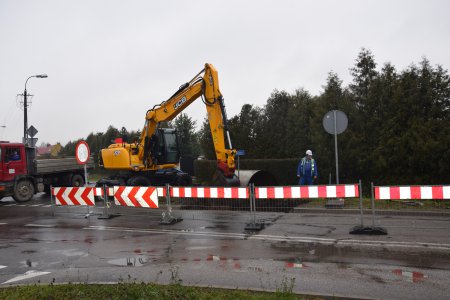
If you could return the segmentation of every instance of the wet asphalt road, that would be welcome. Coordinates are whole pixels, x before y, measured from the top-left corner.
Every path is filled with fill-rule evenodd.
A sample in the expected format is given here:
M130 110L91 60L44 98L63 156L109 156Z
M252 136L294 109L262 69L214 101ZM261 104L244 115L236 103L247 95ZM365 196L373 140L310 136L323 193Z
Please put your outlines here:
M161 211L131 208L115 208L108 212L122 214L112 219L97 219L106 212L104 208L52 207L49 198L42 194L26 204L17 205L11 198L0 199L0 286L35 283L96 282L150 282L265 290L291 290L298 293L341 296L374 299L450 299L450 218L438 217L379 216L376 222L388 229L388 236L356 236L347 234L352 226L359 224L358 216L284 213L259 213L256 218L268 224L265 229L256 233L243 231L250 218L249 213L232 211L211 211L175 210L175 215L183 217L183 221L172 225L159 225ZM371 222L367 216L366 224Z

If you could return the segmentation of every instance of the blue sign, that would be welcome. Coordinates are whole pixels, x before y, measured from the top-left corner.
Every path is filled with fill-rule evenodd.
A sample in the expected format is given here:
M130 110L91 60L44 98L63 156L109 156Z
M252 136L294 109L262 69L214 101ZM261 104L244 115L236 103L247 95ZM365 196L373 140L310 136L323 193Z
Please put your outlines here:
M237 150L236 152L236 156L244 156L245 154L245 150Z

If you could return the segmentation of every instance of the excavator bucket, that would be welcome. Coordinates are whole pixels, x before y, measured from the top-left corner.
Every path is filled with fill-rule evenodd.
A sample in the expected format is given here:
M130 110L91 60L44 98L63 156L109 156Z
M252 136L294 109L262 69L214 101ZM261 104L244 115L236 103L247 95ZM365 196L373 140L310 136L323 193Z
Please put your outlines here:
M231 187L240 186L240 183L238 178L236 175L232 175L234 176L230 178L225 176L218 168L213 175L212 180L212 184L215 186L222 186Z

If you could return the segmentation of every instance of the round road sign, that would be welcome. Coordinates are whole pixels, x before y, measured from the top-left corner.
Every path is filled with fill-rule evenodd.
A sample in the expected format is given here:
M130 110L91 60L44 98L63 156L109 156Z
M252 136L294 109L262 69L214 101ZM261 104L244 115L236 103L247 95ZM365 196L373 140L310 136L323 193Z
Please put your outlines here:
M89 160L90 154L90 150L88 144L84 141L79 141L76 147L76 158L78 163L81 164L87 164L85 163Z
M332 134L339 134L345 131L347 127L348 123L348 119L345 113L341 111L337 110L332 110L334 111L329 111L323 118L323 126L327 133Z

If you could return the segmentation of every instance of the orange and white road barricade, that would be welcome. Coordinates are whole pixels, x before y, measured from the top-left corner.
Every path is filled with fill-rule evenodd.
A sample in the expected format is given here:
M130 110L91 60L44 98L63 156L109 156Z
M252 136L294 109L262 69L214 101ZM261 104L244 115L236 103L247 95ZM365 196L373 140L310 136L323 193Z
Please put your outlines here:
M95 206L95 196L100 196L103 194L101 188L91 187L56 187L52 189L52 194L55 198L55 204L63 206Z
M66 212L70 211L68 207L76 207L80 206L87 207L87 212L84 217L87 217L91 215L90 210L89 212L90 207L95 206L95 196L103 196L103 189L96 187L51 187L51 198L52 206L52 213L54 217L55 212L54 208L55 206L66 207Z
M116 186L113 188L114 200L116 205L134 207L159 208L157 189L154 187L142 187L120 186Z

